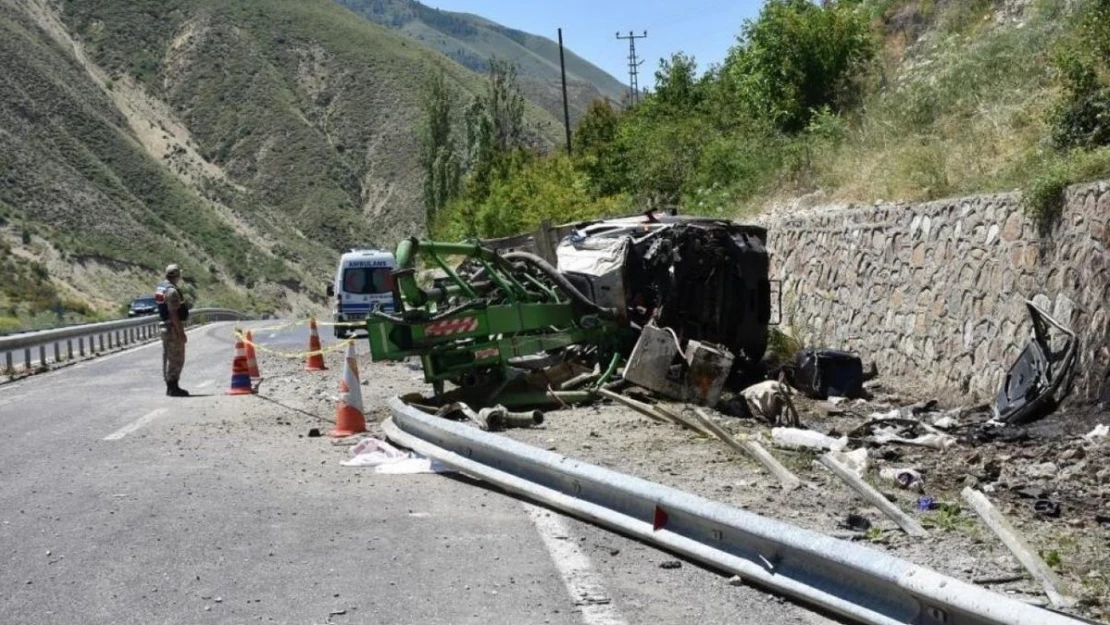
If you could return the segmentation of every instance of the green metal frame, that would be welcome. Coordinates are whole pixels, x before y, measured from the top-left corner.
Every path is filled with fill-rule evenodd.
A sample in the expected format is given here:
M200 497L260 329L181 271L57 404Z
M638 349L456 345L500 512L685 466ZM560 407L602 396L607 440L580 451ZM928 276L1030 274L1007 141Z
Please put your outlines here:
M376 360L401 360L413 356L421 358L425 381L432 383L438 394L446 381L457 381L466 376L494 373L500 381L507 380L509 359L579 344L615 347L621 336L617 322L599 315L579 315L568 297L560 299L557 291L530 276L515 277L508 262L477 243L449 243L410 239L401 242L396 250L397 268L395 272L395 315L387 315L374 311L367 319L366 326L372 356ZM461 278L443 259L453 255L474 259L483 266L490 282L481 293ZM416 282L414 265L418 255L426 256L446 273L453 284L433 289L422 289ZM449 314L435 311L451 297L457 297L469 305ZM504 302L495 304L484 303L481 298L496 292Z

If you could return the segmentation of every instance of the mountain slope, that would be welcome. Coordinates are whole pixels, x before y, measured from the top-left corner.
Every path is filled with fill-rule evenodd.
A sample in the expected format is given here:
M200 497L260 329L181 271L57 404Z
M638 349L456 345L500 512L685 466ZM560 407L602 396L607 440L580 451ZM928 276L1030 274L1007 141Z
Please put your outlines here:
M502 26L479 16L433 9L413 0L337 0L356 12L375 22L399 31L444 54L473 71L484 72L491 56L513 61L519 67L523 89L530 99L540 104L555 116L561 118L562 112L561 80L558 43L551 39ZM564 53L567 68L568 96L572 118L577 118L595 98L604 97L619 101L627 92L627 87L612 76L565 48Z
M111 0L0 0L0 143L0 238L6 273L21 280L0 280L0 318L30 315L45 308L81 309L83 300L96 309L115 312L129 297L148 290L166 263L179 261L196 283L203 303L298 311L322 299L323 285L343 247L370 244L392 247L399 238L423 231L416 135L420 86L427 69L439 65L463 96L483 89L481 77L400 35L361 18L330 0L179 0L132 2ZM531 102L526 117L550 146L561 134L558 120Z

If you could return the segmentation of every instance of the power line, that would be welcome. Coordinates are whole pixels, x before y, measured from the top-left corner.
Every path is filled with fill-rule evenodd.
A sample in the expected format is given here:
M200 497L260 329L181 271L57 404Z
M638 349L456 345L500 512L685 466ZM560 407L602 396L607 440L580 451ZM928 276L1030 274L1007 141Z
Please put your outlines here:
M629 42L629 54L628 59L630 90L630 103L633 104L637 103L639 95L638 80L638 67L643 64L642 60L638 61L635 46L635 40L648 37L646 29L642 35L636 35L631 30L627 36L622 36L619 32L615 35L617 39L627 39Z

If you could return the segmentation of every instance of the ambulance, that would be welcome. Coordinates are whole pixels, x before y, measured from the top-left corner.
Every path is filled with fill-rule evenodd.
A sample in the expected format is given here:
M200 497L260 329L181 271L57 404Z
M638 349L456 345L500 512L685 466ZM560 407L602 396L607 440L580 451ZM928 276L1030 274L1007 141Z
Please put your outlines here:
M379 309L383 312L392 313L395 309L393 290L394 284L392 273L397 267L394 255L390 252L377 249L351 249L340 257L333 284L327 285L327 296L334 299L333 320L337 323L364 321L372 309ZM336 325L335 336L341 339L354 332L357 328Z

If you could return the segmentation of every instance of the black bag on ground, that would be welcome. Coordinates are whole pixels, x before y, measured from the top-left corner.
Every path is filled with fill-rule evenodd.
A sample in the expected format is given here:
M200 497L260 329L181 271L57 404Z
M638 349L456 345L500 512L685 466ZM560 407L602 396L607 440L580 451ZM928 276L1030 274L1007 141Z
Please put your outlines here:
M826 349L808 348L795 353L795 386L803 393L812 398L826 399L830 396L840 396L854 399L862 396L863 371L861 358L853 353Z

